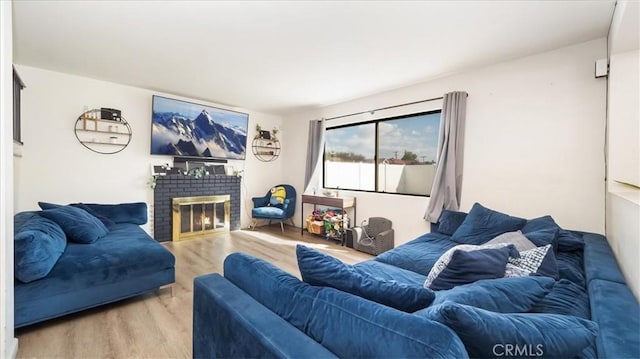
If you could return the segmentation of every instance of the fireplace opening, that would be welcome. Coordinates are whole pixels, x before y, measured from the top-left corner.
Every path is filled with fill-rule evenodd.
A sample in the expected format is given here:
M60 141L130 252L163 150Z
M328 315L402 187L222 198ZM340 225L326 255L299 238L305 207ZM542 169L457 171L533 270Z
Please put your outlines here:
M181 197L172 199L173 219L172 224L173 230L172 241L178 241L211 233L230 230L230 195L218 195L215 196Z

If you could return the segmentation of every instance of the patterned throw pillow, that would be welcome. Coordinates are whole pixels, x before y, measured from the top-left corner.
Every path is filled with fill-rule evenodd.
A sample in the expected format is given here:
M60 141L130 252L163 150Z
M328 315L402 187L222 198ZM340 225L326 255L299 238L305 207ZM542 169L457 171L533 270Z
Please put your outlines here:
M520 258L509 258L506 271L506 276L532 275L531 274L547 276L551 277L555 279L559 279L559 271L551 244L549 244L544 246L520 252Z
M490 279L503 277L505 273L505 268L508 261L509 257L520 257L517 250L512 244L502 243L497 244L485 245L458 245L450 249L441 256L431 269L424 284L424 288L429 288L433 290L440 290L449 289L459 285L471 283L483 279Z
M500 235L494 238L485 244L486 245L488 244L505 243L513 244L519 252L520 252L536 248L536 245L529 240L520 230L513 232L508 232Z

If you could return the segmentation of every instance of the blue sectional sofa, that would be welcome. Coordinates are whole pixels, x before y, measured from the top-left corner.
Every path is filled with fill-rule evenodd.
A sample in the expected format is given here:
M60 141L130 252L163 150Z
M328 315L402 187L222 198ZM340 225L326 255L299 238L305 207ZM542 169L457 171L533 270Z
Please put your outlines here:
M385 298L366 297L373 284L370 279L338 283L333 287L308 284L264 261L241 253L229 254L224 265L224 276L214 273L196 278L194 284L193 352L194 358L231 357L290 357L294 358L345 357L417 357L432 358L565 356L587 358L640 358L640 311L638 302L627 285L605 237L598 234L547 228L556 224L547 217L521 222L517 225L534 243L552 235L558 279L542 276L488 279L440 291L419 310L380 304ZM375 258L352 266L346 271L396 285L402 290L421 287L441 255L460 243L455 241L455 232L464 222L465 214L457 212L448 221L432 225L432 231ZM316 272L326 271L327 267L335 269L330 259L323 259ZM308 281L301 267L302 277ZM387 293L387 298L398 299ZM406 299L405 293L397 293Z
M175 258L167 249L148 235L141 227L147 220L147 207L145 203L129 203L113 205L99 204L77 204L68 206L40 203L43 211L20 212L14 216L15 230L16 276L14 289L15 327L21 327L141 294L175 282Z

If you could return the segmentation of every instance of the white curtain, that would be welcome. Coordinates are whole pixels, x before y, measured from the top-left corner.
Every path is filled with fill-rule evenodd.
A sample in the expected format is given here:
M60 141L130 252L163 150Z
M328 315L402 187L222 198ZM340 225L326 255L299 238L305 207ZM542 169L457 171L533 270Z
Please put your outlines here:
M311 181L315 178L323 156L325 132L325 123L324 118L320 120L316 120L310 121L309 126L308 143L305 176L304 192L308 192L309 187L312 185Z
M449 92L444 95L438 146L438 155L436 169L429 204L424 217L429 222L436 223L444 209L451 210L459 210L461 194L463 160L464 142L464 129L467 92Z

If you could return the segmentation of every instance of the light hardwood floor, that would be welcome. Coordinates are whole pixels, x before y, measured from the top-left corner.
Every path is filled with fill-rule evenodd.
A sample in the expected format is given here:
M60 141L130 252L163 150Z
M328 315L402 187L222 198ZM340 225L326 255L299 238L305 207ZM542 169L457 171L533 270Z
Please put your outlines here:
M19 343L18 358L192 358L192 321L193 279L200 275L215 272L222 273L223 259L232 252L244 252L262 258L299 277L295 253L296 244L301 243L337 257L347 263L354 263L373 258L368 255L309 234L301 236L299 228L286 227L285 234L281 234L279 225L260 227L254 231L243 230L173 243L164 244L176 257L176 281L173 285L173 297L169 288L50 321L16 330Z

